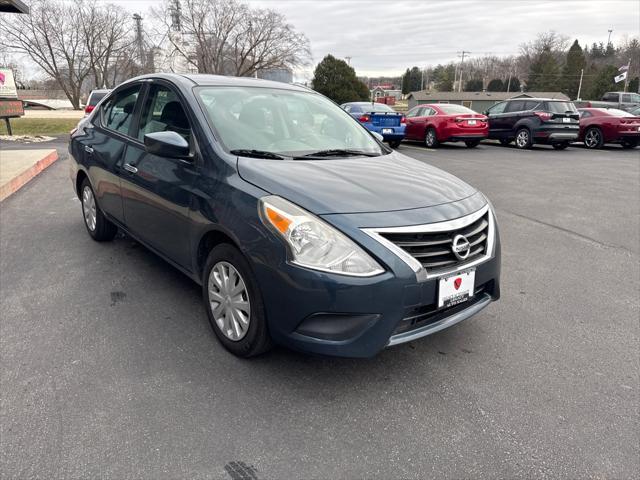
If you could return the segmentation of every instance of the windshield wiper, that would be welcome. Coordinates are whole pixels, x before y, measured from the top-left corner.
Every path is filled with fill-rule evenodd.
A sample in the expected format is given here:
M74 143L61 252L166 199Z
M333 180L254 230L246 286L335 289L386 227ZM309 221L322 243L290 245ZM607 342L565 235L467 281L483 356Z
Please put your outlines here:
M284 156L277 154L273 152L251 149L237 149L229 151L231 154L240 156L256 158L262 158L271 159L284 160L288 158Z
M333 156L339 157L346 156L360 156L375 157L380 155L378 153L368 152L360 150L342 149L330 149L328 150L322 150L303 155L295 158L331 157L329 156Z

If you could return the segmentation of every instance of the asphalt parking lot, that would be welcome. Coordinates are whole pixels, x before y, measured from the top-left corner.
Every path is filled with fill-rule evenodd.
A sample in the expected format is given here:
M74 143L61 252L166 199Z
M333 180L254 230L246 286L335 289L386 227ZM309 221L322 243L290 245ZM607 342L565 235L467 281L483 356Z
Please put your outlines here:
M127 237L105 245L93 242L85 232L78 203L70 186L64 158L0 206L1 361L1 478L213 478L218 479L349 478L633 478L640 469L640 337L640 151L538 148L530 152L484 144L473 150L454 145L428 151L419 145L402 145L400 151L455 174L487 193L496 207L503 245L502 299L470 320L418 342L390 349L370 360L347 360L306 356L281 349L248 361L234 358L217 343L207 321L197 285Z

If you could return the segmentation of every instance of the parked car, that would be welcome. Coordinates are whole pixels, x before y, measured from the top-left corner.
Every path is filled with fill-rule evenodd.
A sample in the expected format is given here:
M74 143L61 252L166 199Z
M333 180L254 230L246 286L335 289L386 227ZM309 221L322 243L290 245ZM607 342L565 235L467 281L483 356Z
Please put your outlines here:
M489 138L499 140L502 145L507 145L515 140L516 147L520 149L529 149L535 144L550 144L556 149L563 149L578 138L579 132L579 114L573 103L568 101L539 98L516 98L495 104L485 112L489 119Z
M640 106L640 94L636 93L620 92L606 92L602 97L600 101L594 101L590 100L586 101L577 101L575 105L579 108L612 108L629 111L634 110Z
M204 305L217 338L230 351L245 358L266 351L273 342L306 352L351 357L370 357L386 347L418 339L455 324L477 313L500 295L500 239L492 206L483 194L452 175L388 148L343 110L321 95L304 87L256 79L201 75L152 74L129 80L110 93L90 116L82 120L70 139L71 181L80 200L87 233L96 241L111 241L119 227L202 286ZM293 119L301 111L310 111L319 121L303 125Z
M488 120L486 116L461 105L453 104L423 104L412 108L406 115L405 139L423 141L427 147L434 148L443 142L456 142L463 141L470 148L476 147L482 140L488 137Z
M638 107L631 110L630 111L631 114L635 116L640 116L640 107Z
M384 141L389 143L390 147L397 148L405 136L405 118L403 114L397 112L386 104L366 102L349 102L340 106L370 131L375 132L383 136Z
M605 143L617 143L621 144L623 148L635 148L640 142L640 117L628 112L616 109L586 108L579 110L580 114L580 131L579 140L583 142L586 147L593 149L602 148Z
M84 111L86 116L90 114L94 110L96 106L111 90L109 89L96 89L91 91L87 99Z

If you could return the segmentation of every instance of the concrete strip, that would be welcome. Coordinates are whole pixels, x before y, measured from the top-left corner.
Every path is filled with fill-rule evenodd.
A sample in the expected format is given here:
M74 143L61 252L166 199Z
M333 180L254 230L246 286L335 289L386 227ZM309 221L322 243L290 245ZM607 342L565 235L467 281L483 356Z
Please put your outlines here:
M41 172L58 160L58 155L55 149L48 149L46 150L10 150L2 152L0 160L0 201L2 201L20 189Z

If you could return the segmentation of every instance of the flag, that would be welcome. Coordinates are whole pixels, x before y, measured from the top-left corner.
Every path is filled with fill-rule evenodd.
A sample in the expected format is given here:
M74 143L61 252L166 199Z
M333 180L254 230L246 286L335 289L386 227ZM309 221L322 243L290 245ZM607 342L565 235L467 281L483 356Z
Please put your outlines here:
M618 71L622 72L623 71L627 71L629 67L628 65L624 65L620 67L619 67Z
M615 84L616 83L618 83L622 81L626 80L627 76L627 72L625 70L625 72L621 74L614 77Z

